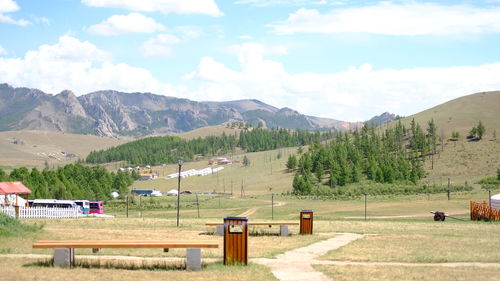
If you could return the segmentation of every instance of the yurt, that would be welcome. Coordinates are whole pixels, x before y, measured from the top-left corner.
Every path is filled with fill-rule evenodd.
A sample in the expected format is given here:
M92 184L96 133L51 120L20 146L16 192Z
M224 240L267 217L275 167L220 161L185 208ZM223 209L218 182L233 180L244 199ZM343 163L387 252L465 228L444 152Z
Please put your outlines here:
M496 194L496 195L491 196L491 207L496 209L500 209L500 194Z

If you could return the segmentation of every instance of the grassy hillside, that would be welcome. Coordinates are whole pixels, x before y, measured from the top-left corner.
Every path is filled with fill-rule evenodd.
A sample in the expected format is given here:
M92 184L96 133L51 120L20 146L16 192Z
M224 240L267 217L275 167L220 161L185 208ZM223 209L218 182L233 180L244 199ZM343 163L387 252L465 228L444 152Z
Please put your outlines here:
M458 98L400 120L409 129L412 118L421 125L423 129L427 128L427 122L433 119L437 126L437 137L444 137L443 146L439 142L437 151L439 154L434 156L434 168L433 170L430 157L425 163L425 167L428 174L422 181L431 184L446 184L448 177L454 183L464 184L466 182L471 183L478 179L495 173L496 169L500 167L500 150L499 145L500 135L500 91L482 92ZM477 125L480 120L487 129L482 141L475 142L468 141L466 137L473 126ZM459 132L460 138L455 142L449 140L453 131ZM496 129L498 137L494 140L493 133ZM394 125L397 120L385 126Z
M239 136L241 129L235 128L234 129L230 128L229 128L225 125L217 125L213 126L208 126L196 129L191 131L178 134L176 135L182 138L187 140L194 139L199 137L203 138L209 136L219 136L223 134L224 133L227 135L234 135Z
M8 131L4 132L0 132L0 166L8 167L19 166L42 166L46 160L51 165L62 165L74 161L79 157L84 157L92 150L105 149L125 142L125 140L115 139L90 135L81 135L47 131ZM68 152L77 156L71 159L64 156L60 152ZM48 157L52 155L60 160Z
M477 125L480 119L486 128L486 138L491 139L494 129L500 134L500 91L482 92L458 98L402 119L401 120L408 127L412 119L413 119L425 129L429 120L434 119L437 126L439 137L444 132L445 138L450 138L452 131L458 131L462 137L466 136L473 126Z
M206 192L211 191L230 193L232 182L233 194L240 196L241 185L243 181L244 190L247 195L264 194L272 192L269 189L271 186L273 192L278 193L285 192L291 190L291 185L293 177L293 173L287 173L285 165L288 155L296 152L296 148L285 148L277 150L242 154L226 155L229 158L240 162L223 166L225 169L217 173L205 176L195 176L184 178L181 182L183 190ZM155 180L143 181L136 181L132 187L137 189L146 188L155 188L163 192L173 189L177 189L177 179L163 179L166 175L178 172L178 165L172 164L171 165L159 166L153 167L153 170L159 174L160 178ZM200 170L209 166L207 160L199 160L201 161L187 162L182 167L183 171L194 169ZM244 167L241 163L245 154L250 159L250 166ZM278 160L278 153L282 156Z

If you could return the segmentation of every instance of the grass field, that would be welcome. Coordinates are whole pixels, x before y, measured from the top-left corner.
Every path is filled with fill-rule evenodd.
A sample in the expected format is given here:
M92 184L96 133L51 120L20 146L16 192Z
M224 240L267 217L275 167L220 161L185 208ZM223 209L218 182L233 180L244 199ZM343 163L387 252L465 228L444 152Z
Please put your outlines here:
M344 266L322 265L315 265L316 268L329 276L334 280L345 281L353 281L370 280L374 281L397 280L403 281L410 280L431 281L429 280L452 281L485 280L496 280L500 273L500 269L496 268L454 267L423 267L393 266L386 266L382 265L376 266L358 266L350 265Z
M342 201L276 196L275 200L280 203L274 207L274 220L298 221L300 209L314 209L315 219L314 226L315 234L311 236L299 236L297 226L290 226L291 237L277 237L278 229L265 226L250 228L249 258L271 258L285 251L304 246L335 236L334 232L346 232L368 234L364 237L320 258L324 260L386 262L489 262L500 263L500 253L493 250L500 239L500 223L472 222L468 220L468 203L470 199L479 200L484 199L486 194L482 189L453 195L451 200L447 200L445 194L402 196L369 197L367 201L368 220L364 221L364 198ZM232 280L236 274L239 280L275 280L267 268L253 264L248 267L224 267L218 262L209 265L201 272L187 272L176 269L173 265L169 268L145 269L123 269L119 260L110 263L104 268L79 268L68 270L48 267L38 264L32 259L8 258L4 255L22 254L51 254L51 250L31 249L31 242L43 239L89 239L89 234L98 239L169 239L218 241L222 248L222 237L213 235L213 228L203 225L209 221L220 221L223 216L236 215L250 209L255 211L249 215L250 221L263 221L272 219L270 196L265 194L240 198L227 196L201 195L200 218L197 218L197 209L193 201L194 195L182 196L180 228L175 227L175 208L164 207L174 203L176 198L154 198L157 202L150 203L149 198L143 201L141 213L138 203L130 206L128 219L117 201L109 211L117 218L105 219L93 218L41 220L22 220L27 224L45 224L43 230L18 237L0 237L0 265L3 269L3 276L17 276L16 280L34 280L33 276L54 275L57 280L80 274L96 275L89 280L102 280L105 274L108 280L132 280L136 278L147 278L158 279L168 273L169 280L201 279L206 280ZM336 279L345 280L347 272L352 280L432 280L433 274L441 274L441 280L465 280L476 273L476 267L462 267L455 270L449 268L431 267L425 269L391 266L336 266L322 265L315 267ZM106 255L148 257L185 257L185 249L173 249L166 254L160 249L104 249L95 256ZM466 221L448 219L444 222L434 222L430 210L440 210L455 214ZM202 257L222 259L221 249L202 249ZM497 269L481 269L481 280L494 280ZM77 255L92 255L89 249L77 249Z
M75 161L78 157L83 158L92 150L103 149L118 145L125 142L124 140L115 139L90 135L79 135L48 131L6 131L0 133L0 166L6 166L10 167L21 166L35 166L42 167L46 160L51 168L53 166L63 165ZM72 159L67 159L59 153L62 152L72 153L77 156ZM52 153L62 160L53 159L47 156ZM12 143L17 140L17 144Z

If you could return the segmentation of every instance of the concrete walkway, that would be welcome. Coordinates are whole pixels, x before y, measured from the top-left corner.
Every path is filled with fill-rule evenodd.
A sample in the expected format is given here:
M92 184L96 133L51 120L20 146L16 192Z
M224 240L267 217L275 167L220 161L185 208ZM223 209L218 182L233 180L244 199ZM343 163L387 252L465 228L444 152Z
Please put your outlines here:
M336 237L323 241L315 243L305 247L288 251L282 254L278 255L276 259L263 259L265 258L252 259L252 261L270 267L272 272L276 278L283 281L287 280L305 280L328 281L332 280L329 277L320 272L315 270L312 266L316 258L325 254L330 250L334 250L346 245L351 242L363 237L363 235L351 233L338 233Z

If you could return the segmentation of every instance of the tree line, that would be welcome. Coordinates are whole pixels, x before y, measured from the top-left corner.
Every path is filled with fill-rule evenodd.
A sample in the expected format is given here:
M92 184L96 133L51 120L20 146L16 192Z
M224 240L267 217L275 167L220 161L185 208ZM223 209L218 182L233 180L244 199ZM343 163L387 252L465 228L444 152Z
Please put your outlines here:
M126 161L132 165L139 165L144 164L153 165L173 163L177 163L179 157L183 157L187 162L195 159L197 155L206 156L224 155L238 147L248 152L263 151L286 147L305 145L326 140L333 136L332 132L311 132L299 130L291 130L276 128L269 130L256 128L254 129L241 131L238 138L233 135L210 136L189 140L185 140L175 136L165 136L144 138L104 150L96 151L92 151L87 157L85 161L88 163L104 163L116 161Z
M69 164L55 170L43 169L41 171L35 167L30 170L25 167L16 168L8 174L0 168L0 181L20 181L32 191L29 198L42 198L96 200L100 201L110 199L112 191L118 191L122 196L128 193L128 187L139 177L135 171L131 173L125 172L110 173L104 167L89 167L79 164Z
M169 136L149 137L130 142L104 150L96 151L92 151L86 158L86 163L104 163L116 161L126 161L133 165L145 164L154 165L169 163L177 163L179 157L183 157L187 161L194 160L195 155L211 155L224 154L234 149L237 145L237 140L235 136L223 134L220 136L210 136L189 140L185 140L175 136Z
M290 156L287 162L287 169L296 171L293 181L293 193L300 195L310 194L319 188L328 187L332 192L343 191L342 187L350 183L355 183L365 179L380 183L394 183L399 182L407 184L416 184L425 174L423 163L426 155L436 153L437 128L433 120L428 122L426 132L413 119L408 130L400 121L392 128L388 128L380 134L376 134L376 127L365 125L361 129L351 132L337 133L335 138L328 144L315 143L309 147L309 151L302 154L298 159L294 156Z

